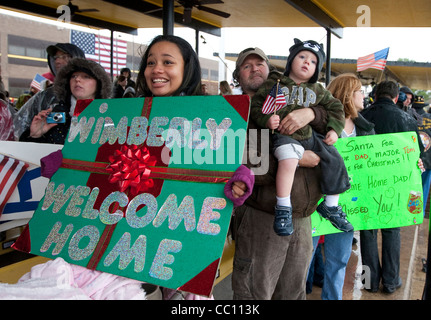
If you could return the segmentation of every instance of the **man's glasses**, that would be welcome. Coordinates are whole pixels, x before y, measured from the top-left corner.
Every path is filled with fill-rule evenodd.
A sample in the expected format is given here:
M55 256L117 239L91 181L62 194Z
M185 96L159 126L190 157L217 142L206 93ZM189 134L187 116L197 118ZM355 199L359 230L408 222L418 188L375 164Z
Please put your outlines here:
M53 56L53 59L55 60L59 59L64 60L66 60L70 58L70 56L66 54L64 55L59 55Z

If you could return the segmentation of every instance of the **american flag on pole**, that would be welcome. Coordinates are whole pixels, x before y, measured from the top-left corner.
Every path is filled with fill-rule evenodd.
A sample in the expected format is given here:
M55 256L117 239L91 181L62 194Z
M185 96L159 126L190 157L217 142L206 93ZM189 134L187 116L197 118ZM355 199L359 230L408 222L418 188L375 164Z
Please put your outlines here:
M111 73L111 41L110 37L103 36L91 33L84 32L76 30L71 30L71 43L74 44L83 50L87 59L92 60L97 62L105 69L107 73ZM114 39L113 52L113 74L115 75L119 74L121 68L126 67L127 57L127 41L123 40Z
M0 155L0 216L3 211L8 201L20 180L25 173L29 165L25 162L2 155Z
M384 70L386 65L388 53L389 52L389 48L390 47L386 48L371 54L363 57L359 57L357 60L357 72L359 72L365 70L369 68L372 68L380 70Z
M30 85L30 87L33 87L40 91L41 89L41 84L44 80L48 80L47 79L39 74L36 74Z
M263 104L262 111L263 114L269 114L279 110L285 106L286 104L286 100L284 95L282 91L276 83L271 90Z

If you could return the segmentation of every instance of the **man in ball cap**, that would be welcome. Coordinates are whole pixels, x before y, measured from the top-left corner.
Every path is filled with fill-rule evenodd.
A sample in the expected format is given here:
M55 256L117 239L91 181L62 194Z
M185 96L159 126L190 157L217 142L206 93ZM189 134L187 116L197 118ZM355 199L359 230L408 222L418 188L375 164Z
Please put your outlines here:
M236 63L236 67L233 73L233 77L235 82L240 85L243 94L247 94L252 97L254 94L267 78L269 73L273 68L270 64L267 55L258 47L252 48L243 49L239 54Z
M232 275L232 287L234 299L258 300L281 299L285 300L306 299L305 284L313 247L310 229L310 217L321 198L319 158L314 152L306 150L295 174L295 181L292 193L294 234L288 237L280 237L275 233L266 231L272 229L274 217L274 207L276 203L276 193L275 178L277 162L270 151L273 142L266 140L268 130L262 130L250 119L248 126L246 164L255 174L255 183L251 194L242 205L236 205L232 221L232 233L235 239L234 269ZM243 93L253 97L267 78L271 68L266 55L258 48L248 48L241 52L233 75L236 82L240 84ZM309 123L314 126L321 126L322 130L326 127L327 113L321 106L294 110L290 115L282 120L280 132L288 131L289 127L299 127ZM242 181L234 181L231 193L234 198L240 198L245 192L247 186L239 184Z
M275 208L274 231L281 236L287 236L293 234L291 195L294 175L299 162L303 155L305 150L311 150L320 156L322 173L321 185L322 193L326 195L325 199L317 208L317 212L323 217L327 219L338 229L345 232L353 232L353 226L346 220L346 215L338 204L339 195L350 188L349 178L342 158L333 145L341 134L345 124L344 107L341 102L337 99L317 81L325 56L322 45L312 40L302 42L298 39L294 39L294 44L291 48L284 75L274 72L270 73L268 79L261 87L252 99L250 118L261 127L280 131L280 121L293 111L319 105L327 111L328 117L328 123L325 131L318 134L308 125L291 131L288 135L277 133L273 134L274 154L278 161L278 167L276 180L277 188L277 204ZM277 97L284 94L284 100Z

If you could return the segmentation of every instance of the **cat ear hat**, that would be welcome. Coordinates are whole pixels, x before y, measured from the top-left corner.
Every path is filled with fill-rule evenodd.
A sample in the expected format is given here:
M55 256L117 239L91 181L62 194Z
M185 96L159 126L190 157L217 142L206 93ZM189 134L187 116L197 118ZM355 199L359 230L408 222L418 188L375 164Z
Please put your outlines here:
M308 82L313 83L317 82L319 75L320 71L322 70L324 61L326 56L323 50L323 44L320 44L312 40L308 40L303 42L295 37L294 41L294 45L289 49L289 55L287 59L286 69L285 70L284 75L288 76L290 72L292 62L295 56L300 52L304 50L310 51L316 55L318 61L315 73Z

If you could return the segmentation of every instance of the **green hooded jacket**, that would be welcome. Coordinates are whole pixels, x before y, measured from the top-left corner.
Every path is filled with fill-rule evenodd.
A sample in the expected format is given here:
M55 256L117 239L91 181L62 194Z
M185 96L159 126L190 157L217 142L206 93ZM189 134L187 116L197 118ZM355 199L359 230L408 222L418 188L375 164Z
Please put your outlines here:
M294 110L320 105L326 110L328 119L327 130L333 129L339 137L345 125L345 117L344 108L341 102L337 99L333 97L331 93L318 83L302 83L298 85L291 79L274 70L269 74L268 78L252 98L251 105L251 111L250 116L260 127L265 128L268 120L273 114L262 114L262 107L272 88L276 85L278 80L280 80L279 87L284 94L287 104L275 113L282 119ZM304 140L311 137L312 128L308 125L295 132L291 137L296 140Z

